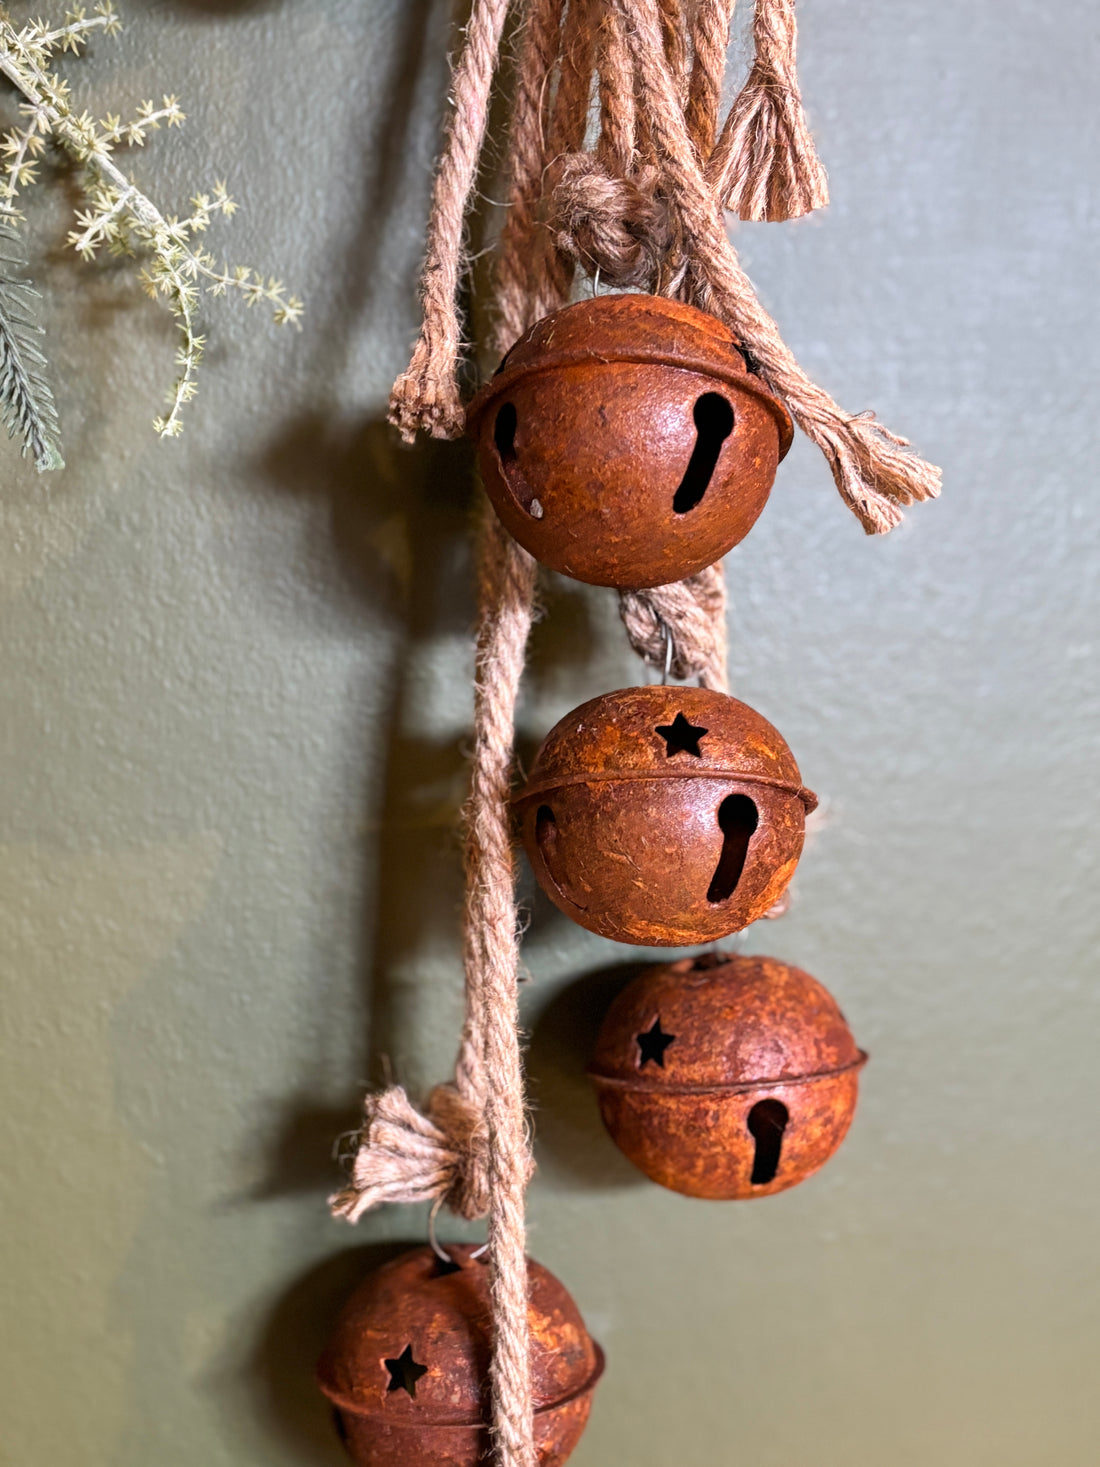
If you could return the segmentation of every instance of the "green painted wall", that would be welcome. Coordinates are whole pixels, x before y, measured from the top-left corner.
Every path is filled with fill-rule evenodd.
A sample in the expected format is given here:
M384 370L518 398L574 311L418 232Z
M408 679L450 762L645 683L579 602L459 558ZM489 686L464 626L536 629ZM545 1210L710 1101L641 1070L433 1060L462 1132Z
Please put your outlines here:
M39 481L8 451L0 461L3 748L0 944L2 955L0 1460L8 1467L320 1467L341 1461L309 1372L333 1306L381 1243L424 1237L422 1209L376 1215L354 1232L326 1218L332 1137L352 1125L364 1080L391 1069L415 1090L446 1075L459 1016L456 813L470 721L469 464L461 448L403 451L379 421L414 328L414 287L449 46L446 0L132 1L124 38L65 68L95 115L177 90L191 119L182 134L158 134L132 166L171 210L223 174L245 208L212 246L289 279L310 305L299 337L215 305L207 367L182 441L161 445L148 429L172 372L172 329L120 270L83 268L57 250L66 225L63 188L41 189L31 211L70 470ZM946 468L946 494L886 541L864 540L810 446L797 444L760 526L730 560L735 688L783 728L826 808L787 919L745 940L808 967L834 990L872 1058L854 1131L833 1164L797 1192L748 1206L690 1203L643 1182L604 1139L582 1070L602 999L636 955L578 931L536 900L526 954L540 1169L530 1196L532 1250L569 1283L611 1360L577 1466L707 1467L1093 1467L1100 1454L1097 1372L1097 1057L1095 759L1097 261L1100 27L1087 1L949 4L805 4L801 75L835 197L825 217L740 231L745 260L803 362L853 411L871 405ZM535 647L522 724L531 741L573 703L639 677L608 594L554 582Z

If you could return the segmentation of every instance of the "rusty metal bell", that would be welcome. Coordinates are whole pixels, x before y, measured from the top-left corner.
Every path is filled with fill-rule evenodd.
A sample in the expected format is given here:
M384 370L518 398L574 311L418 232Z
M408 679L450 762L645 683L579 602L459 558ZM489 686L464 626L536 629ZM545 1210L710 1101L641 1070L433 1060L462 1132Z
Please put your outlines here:
M539 884L559 909L585 928L621 942L653 946L684 946L717 940L763 916L782 896L795 870L803 845L805 816L816 804L785 741L771 724L746 704L718 692L690 687L655 685L617 691L584 703L561 720L543 742L525 786L514 799L525 849Z
M489 1439L485 1423L492 1327L488 1267L475 1248L465 1245L448 1248L452 1263L446 1264L428 1247L414 1249L369 1274L344 1307L317 1370L321 1390L333 1404L347 1450L358 1467L473 1467L488 1457ZM528 1260L531 1366L537 1457L540 1467L560 1467L572 1453L587 1423L593 1389L603 1370L603 1354L588 1334L576 1305L559 1281L542 1266Z
M477 442L480 470L488 495L508 531L540 562L578 580L604 586L642 588L677 581L717 561L751 529L766 503L779 461L790 446L793 428L786 410L747 366L736 340L723 322L693 307L657 296L603 295L568 306L539 322L511 348L497 373L476 396L467 413L468 430Z
M623 1153L651 1179L676 1192L707 1199L748 1199L783 1191L801 1182L829 1160L847 1133L856 1107L859 1071L866 1061L832 995L809 974L770 957L712 954L647 969L618 996L604 1019L591 1069L605 1126Z

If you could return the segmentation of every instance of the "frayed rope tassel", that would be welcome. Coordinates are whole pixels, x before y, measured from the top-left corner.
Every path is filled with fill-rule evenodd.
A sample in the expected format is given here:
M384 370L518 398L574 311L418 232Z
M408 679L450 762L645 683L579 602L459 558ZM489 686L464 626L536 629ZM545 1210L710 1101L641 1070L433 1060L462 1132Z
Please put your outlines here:
M828 205L827 179L806 122L795 69L796 29L794 0L757 0L754 18L755 60L747 81L732 109L715 149L717 193L723 204L745 221L786 221Z

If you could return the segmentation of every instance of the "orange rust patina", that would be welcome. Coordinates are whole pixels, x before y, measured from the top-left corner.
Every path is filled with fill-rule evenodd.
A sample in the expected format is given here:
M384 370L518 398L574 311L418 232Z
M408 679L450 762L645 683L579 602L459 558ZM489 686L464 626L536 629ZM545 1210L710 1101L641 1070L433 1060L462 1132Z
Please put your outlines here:
M772 958L713 954L650 968L633 981L613 1003L601 1029L591 1070L606 1128L628 1158L658 1184L691 1196L713 1199L748 1199L786 1190L815 1172L834 1153L849 1129L857 1101L859 1072L867 1057L856 1044L841 1011L827 990L807 973Z
M451 1265L443 1263L428 1247L413 1250L371 1273L347 1302L318 1368L319 1386L333 1404L346 1449L359 1467L473 1467L489 1455L487 1384L492 1332L488 1266L472 1246L450 1246ZM602 1351L590 1337L575 1303L559 1281L538 1263L528 1260L531 1372L535 1411L535 1439L540 1467L558 1467L567 1460L584 1430L595 1385L603 1369Z
M656 685L615 691L579 706L554 726L539 752L526 785L514 799L528 856L540 885L562 911L590 930L622 942L658 946L682 946L719 939L765 915L783 895L801 855L806 814L817 801L803 786L795 758L777 730L749 706L723 694L698 688Z
M541 563L583 582L625 588L648 587L679 580L717 561L751 529L766 503L779 462L790 445L793 430L785 409L748 367L735 339L723 322L691 306L653 296L610 294L573 304L540 321L512 347L498 371L470 404L467 427L477 443L482 478L495 510L512 535Z

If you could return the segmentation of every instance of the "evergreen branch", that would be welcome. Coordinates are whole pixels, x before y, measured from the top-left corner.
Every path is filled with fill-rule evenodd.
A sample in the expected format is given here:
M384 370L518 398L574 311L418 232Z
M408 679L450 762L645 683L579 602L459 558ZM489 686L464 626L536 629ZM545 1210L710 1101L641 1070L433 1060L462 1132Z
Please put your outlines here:
M149 295L164 298L177 323L182 338L177 360L181 372L169 397L170 410L154 422L158 434L175 437L181 429L181 408L196 395L195 377L205 341L195 325L201 287L214 296L236 291L249 306L266 303L277 325L298 325L304 305L278 281L248 267L216 267L214 257L191 241L206 230L215 215L231 216L236 207L223 182L215 185L212 195L198 194L191 201L192 213L183 219L165 215L113 160L112 153L118 144L143 145L149 132L182 124L184 116L175 97L165 95L161 108L145 100L130 123L113 114L98 123L86 112L77 114L70 103L68 84L50 69L55 54L78 50L95 28L113 36L121 24L109 0L101 0L91 18L81 6L70 10L63 25L52 28L40 20L16 30L6 10L0 7L0 71L23 96L26 125L0 138L0 209L14 219L14 201L21 187L35 181L35 163L50 138L77 162L88 207L78 213L68 241L83 258L91 258L101 246L116 255L145 255L148 261L140 276Z
M7 427L9 439L18 432L22 439L22 454L32 453L38 472L64 467L58 445L58 419L52 393L44 375L46 360L35 341L46 333L32 316L33 302L39 295L29 281L9 275L7 267L25 264L18 249L19 237L9 221L0 220L0 246L11 246L7 253L0 249L0 415Z
M77 53L93 30L101 29L109 36L115 35L121 27L119 19L110 3L97 4L95 15L87 18L85 6L74 7L67 12L64 24L51 30L41 21L31 22L20 31L17 38L22 51L44 61L55 51Z
M20 188L35 181L37 160L45 149L45 139L37 109L26 105L20 110L31 119L28 126L11 130L0 143L0 149L6 157L3 167L3 180L0 184L0 205L11 215L14 210L14 200Z

